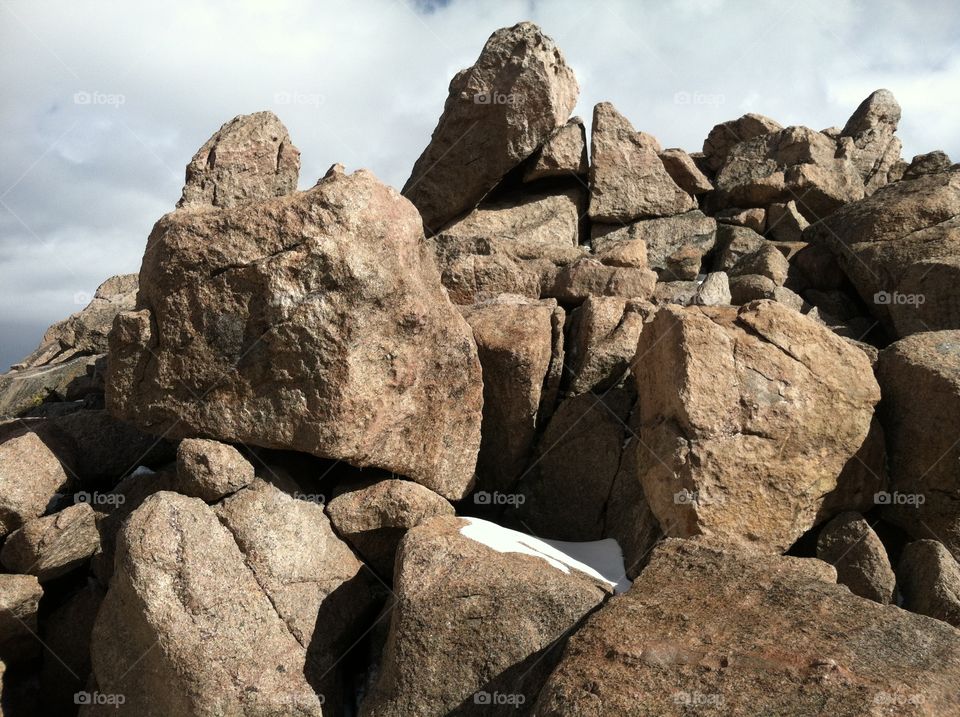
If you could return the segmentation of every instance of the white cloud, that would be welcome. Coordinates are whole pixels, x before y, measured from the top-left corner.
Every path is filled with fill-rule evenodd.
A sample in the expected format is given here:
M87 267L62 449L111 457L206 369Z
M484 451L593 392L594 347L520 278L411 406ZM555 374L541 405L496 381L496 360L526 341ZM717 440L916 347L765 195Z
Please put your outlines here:
M309 186L334 162L372 168L383 180L400 187L437 121L451 75L473 61L492 30L527 18L538 22L559 44L577 73L582 90L577 112L588 120L594 103L610 99L634 124L669 145L697 149L713 124L752 110L816 128L842 124L862 98L881 85L894 91L905 109L900 133L908 156L940 147L960 157L960 109L951 100L960 79L960 56L954 44L960 23L948 2L863 4L846 0L764 3L711 0L687 2L464 0L375 0L349 3L290 0L272 3L180 0L158 3L2 0L0 8L0 149L0 363L14 361L34 346L46 325L74 310L73 294L91 290L109 274L136 270L151 224L178 199L185 163L221 124L239 113L272 108L284 121L304 155L300 186ZM677 92L700 98L695 102L676 104Z

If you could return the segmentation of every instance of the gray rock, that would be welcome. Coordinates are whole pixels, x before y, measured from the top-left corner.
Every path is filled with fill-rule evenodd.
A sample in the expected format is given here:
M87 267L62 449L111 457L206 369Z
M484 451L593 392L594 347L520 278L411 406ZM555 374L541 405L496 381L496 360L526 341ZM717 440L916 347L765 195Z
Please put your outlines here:
M890 90L881 89L875 91L862 102L849 119L839 137L852 139L853 145L850 157L862 176L867 196L888 182L890 171L900 158L901 142L894 134L897 128L901 115L901 109Z
M697 305L709 306L730 305L732 301L728 275L724 272L714 272L707 275L698 288L691 303Z

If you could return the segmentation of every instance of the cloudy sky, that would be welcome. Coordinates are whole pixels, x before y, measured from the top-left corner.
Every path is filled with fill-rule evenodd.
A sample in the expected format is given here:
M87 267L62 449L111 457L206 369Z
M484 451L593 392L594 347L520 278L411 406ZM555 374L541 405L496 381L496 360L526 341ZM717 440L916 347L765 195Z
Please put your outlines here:
M891 88L904 108L900 131L906 157L939 148L960 160L960 44L960 14L951 0L906 3L809 0L803 2L584 0L373 0L169 1L140 3L63 0L0 0L0 294L0 370L34 349L47 325L80 309L104 277L137 270L150 226L178 200L186 161L221 124L236 115L270 108L282 118L302 153L301 187L311 186L333 162L369 169L399 188L435 126L451 75L472 63L492 30L524 20L537 21L561 46L582 87L577 113L588 119L596 101L611 100L638 128L656 135L663 145L698 150L712 125L750 111L818 129L843 123L862 98L878 87Z

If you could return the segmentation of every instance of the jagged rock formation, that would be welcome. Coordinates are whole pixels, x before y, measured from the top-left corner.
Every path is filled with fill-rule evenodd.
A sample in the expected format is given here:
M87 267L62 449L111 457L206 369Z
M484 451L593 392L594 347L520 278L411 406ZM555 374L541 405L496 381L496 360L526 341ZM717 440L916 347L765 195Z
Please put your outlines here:
M269 111L235 117L214 134L189 163L181 200L149 236L140 273L107 279L84 310L50 328L37 350L0 379L0 709L10 715L498 715L949 715L960 705L960 478L956 424L960 411L960 171L941 150L900 159L900 105L886 89L871 93L840 128L817 131L750 113L711 128L700 153L666 148L606 102L595 105L592 126L571 115L580 89L557 45L530 22L493 32L474 65L454 76L439 123L401 193L336 163L314 187L298 192L299 154L282 122Z

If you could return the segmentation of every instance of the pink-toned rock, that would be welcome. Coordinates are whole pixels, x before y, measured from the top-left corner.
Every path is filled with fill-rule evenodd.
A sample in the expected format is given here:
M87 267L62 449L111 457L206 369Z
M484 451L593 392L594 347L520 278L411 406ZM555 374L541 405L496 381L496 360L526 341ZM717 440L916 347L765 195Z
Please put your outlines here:
M582 119L574 116L566 124L555 131L535 154L532 159L532 163L524 175L524 181L528 182L546 178L565 177L569 178L586 175L589 168L586 145L586 131Z

